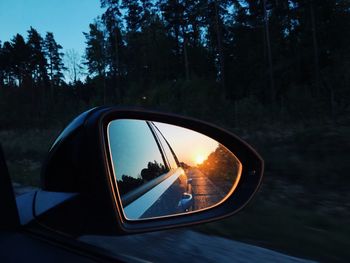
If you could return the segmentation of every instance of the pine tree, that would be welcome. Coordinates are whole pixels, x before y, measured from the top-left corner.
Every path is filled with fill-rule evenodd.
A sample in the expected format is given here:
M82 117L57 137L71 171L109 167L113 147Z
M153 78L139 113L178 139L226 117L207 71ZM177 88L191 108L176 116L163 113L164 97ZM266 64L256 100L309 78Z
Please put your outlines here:
M13 72L19 87L21 87L24 80L28 74L29 68L30 51L28 46L25 42L24 38L19 34L16 34L13 38L11 42L12 47L11 54L13 65L12 64L13 69L12 70Z
M180 54L180 47L181 27L180 29L181 22L181 18L183 14L183 8L179 1L181 0L160 0L159 6L162 13L162 16L165 23L165 26L169 33L174 39L175 45L175 52L176 54Z
M223 89L222 93L223 97L227 97L226 82L226 74L225 59L224 44L225 34L224 29L225 31L224 17L227 10L225 7L227 1L208 0L207 5L207 12L206 21L208 25L208 43L214 56L214 61L217 61L216 65L217 71L217 77Z
M15 78L13 70L14 66L13 56L13 47L11 43L7 41L5 41L2 48L1 56L1 60L0 62L2 66L4 85L10 86L14 86L15 84Z
M122 32L121 33L122 21L121 6L120 1L110 0L102 0L100 5L104 8L108 8L102 16L102 22L104 26L106 38L106 47L108 70L109 77L114 86L110 88L113 90L114 96L117 100L121 101L124 96L124 91L121 84L121 78L125 73L125 69L123 66L123 52L124 46Z
M106 69L106 64L105 39L103 31L99 28L99 24L96 22L89 25L90 30L89 33L84 33L86 40L86 44L87 44L85 52L86 63L88 67L89 74L95 74L98 76L103 77L105 73Z
M131 33L139 32L141 28L142 18L142 9L138 1L134 1L122 0L122 8L124 8L125 9L127 13L124 18L127 26L128 32Z
M63 58L63 54L60 50L62 49L62 46L58 44L57 43L54 38L54 36L52 32L47 32L46 37L45 35L44 49L47 61L47 65L48 73L50 81L51 89L51 93L53 96L53 87L58 86L60 86L63 81L64 75L63 77L63 72L66 68L64 67Z
M107 58L106 49L106 42L103 30L99 28L102 26L97 20L95 23L89 25L90 30L89 33L84 33L86 40L86 44L87 44L86 48L85 53L86 64L88 69L89 74L95 75L101 82L103 86L103 103L106 103L107 90L106 83Z
M34 83L41 85L46 85L48 81L47 68L47 61L45 57L44 48L44 41L40 34L34 28L30 27L28 31L28 39L27 43L29 47L30 51L30 61L29 66L32 76Z

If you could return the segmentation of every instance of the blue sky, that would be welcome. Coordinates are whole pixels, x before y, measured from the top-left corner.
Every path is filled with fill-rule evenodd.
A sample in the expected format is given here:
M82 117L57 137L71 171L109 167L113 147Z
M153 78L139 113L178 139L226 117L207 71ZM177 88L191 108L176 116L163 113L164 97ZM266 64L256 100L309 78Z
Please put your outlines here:
M100 0L0 0L0 42L9 41L17 32L27 38L27 31L31 26L36 29L44 37L47 31L53 32L57 42L63 46L63 51L70 49L74 49L82 56L85 48L85 38L82 32L88 32L88 27L89 23L93 22L95 18L103 13L103 9L100 9Z

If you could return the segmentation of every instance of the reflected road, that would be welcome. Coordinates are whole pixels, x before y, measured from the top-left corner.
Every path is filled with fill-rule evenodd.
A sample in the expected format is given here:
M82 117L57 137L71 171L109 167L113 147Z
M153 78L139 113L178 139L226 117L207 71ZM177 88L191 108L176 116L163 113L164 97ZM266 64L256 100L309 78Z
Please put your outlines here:
M202 209L207 208L220 202L226 195L220 188L216 186L214 182L205 175L197 168L189 168L187 171L187 176L192 179L192 192L194 200L194 210Z

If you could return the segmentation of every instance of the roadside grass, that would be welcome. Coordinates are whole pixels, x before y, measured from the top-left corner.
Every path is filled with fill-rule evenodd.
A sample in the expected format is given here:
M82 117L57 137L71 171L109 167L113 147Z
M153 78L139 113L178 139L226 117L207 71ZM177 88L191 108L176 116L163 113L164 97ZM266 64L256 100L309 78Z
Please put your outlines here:
M297 130L285 130L285 133L281 133L277 130L257 133L244 131L242 138L246 134L246 140L256 147L265 160L265 172L262 186L251 203L239 213L228 219L196 227L195 230L214 235L218 235L268 248L299 257L317 260L324 262L348 262L350 255L350 194L348 190L350 179L348 173L350 166L348 150L350 149L350 130L349 126L305 128Z
M23 159L25 160L20 160L8 161L8 166L9 172L13 182L26 186L39 186L40 181L41 163L42 162L37 162L27 159Z
M22 185L31 186L38 186L40 181L40 172L42 163L50 146L54 141L60 130L51 128L53 129L20 129L4 130L0 131L0 142L2 145L7 163L10 175L13 181Z
M217 235L232 239L275 250L294 256L309 259L318 260L322 262L346 262L350 257L349 244L350 228L348 216L341 217L323 214L312 209L300 208L296 206L291 206L287 204L273 202L264 200L264 196L258 193L255 201L236 215L227 219L216 222L198 226L195 230L212 235Z

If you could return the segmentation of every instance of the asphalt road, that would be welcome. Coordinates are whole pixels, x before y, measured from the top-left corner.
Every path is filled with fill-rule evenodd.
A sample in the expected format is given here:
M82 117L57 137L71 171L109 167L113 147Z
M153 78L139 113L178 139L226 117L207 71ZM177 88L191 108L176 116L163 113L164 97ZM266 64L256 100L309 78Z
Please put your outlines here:
M192 192L194 200L194 209L192 210L197 210L207 208L218 203L225 197L225 193L217 186L206 176L197 168L191 168L187 173L188 177L192 179Z

